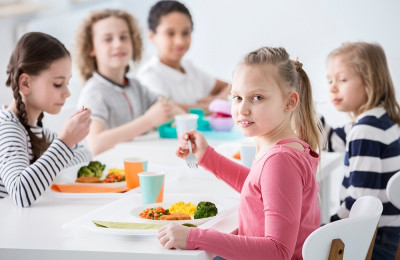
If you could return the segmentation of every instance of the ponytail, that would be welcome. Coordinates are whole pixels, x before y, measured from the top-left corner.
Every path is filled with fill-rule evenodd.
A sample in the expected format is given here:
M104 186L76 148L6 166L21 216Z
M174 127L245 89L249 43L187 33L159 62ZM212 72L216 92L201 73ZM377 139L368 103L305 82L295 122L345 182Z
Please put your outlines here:
M278 72L279 83L281 87L287 93L290 91L294 90L300 95L300 101L292 116L292 121L294 124L295 129L294 130L298 138L306 142L315 150L321 151L321 141L320 136L322 129L321 123L317 120L313 102L311 85L308 77L306 73L302 68L302 64L298 61L293 61L289 59L289 55L284 48L263 47L257 50L253 51L246 55L242 62L243 64L252 65L273 65L277 66Z
M294 113L295 113L293 119L297 135L301 139L309 144L314 149L321 150L321 143L320 138L315 138L320 136L323 128L321 123L319 119L317 119L313 101L311 84L307 74L302 68L303 64L296 59L293 63L297 72L298 79L299 85L299 91L300 101L298 106Z

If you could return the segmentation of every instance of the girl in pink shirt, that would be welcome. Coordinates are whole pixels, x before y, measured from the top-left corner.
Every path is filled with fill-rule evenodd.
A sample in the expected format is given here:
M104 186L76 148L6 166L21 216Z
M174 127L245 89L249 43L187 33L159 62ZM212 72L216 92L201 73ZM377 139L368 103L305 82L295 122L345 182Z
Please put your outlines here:
M227 259L302 259L302 246L307 236L320 225L320 212L318 204L318 185L315 177L319 158L318 154L314 151L320 148L319 130L315 116L310 82L300 62L291 60L285 49L265 47L249 53L237 67L234 74L231 92L233 98L232 115L245 136L254 137L256 145L256 153L251 169L244 167L217 153L207 143L204 137L197 131L186 132L177 152L178 157L185 158L189 152L186 140L190 139L193 145L193 151L201 166L210 171L238 191L241 195L239 209L238 229L236 234L227 234L211 229L190 228L176 224L167 225L159 230L158 239L166 248L195 249L205 250Z

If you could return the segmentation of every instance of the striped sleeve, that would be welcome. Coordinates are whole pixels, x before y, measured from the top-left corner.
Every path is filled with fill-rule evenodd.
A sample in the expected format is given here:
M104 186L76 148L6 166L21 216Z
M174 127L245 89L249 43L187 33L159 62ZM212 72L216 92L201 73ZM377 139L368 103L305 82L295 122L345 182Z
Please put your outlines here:
M333 128L326 123L325 119L321 115L320 119L323 126L323 127L324 149L325 150L329 152L344 152L346 147L346 133L350 130L351 126L352 125L347 125L343 127L335 128Z
M379 225L380 228L386 228L391 232L395 231L400 232L400 210L391 204L386 194L386 187L389 180L396 172L400 170L400 153L399 136L400 134L398 125L390 121L386 114L379 118L371 117L366 117L356 123L348 135L348 144L344 164L345 173L340 193L341 201L341 205L335 218L338 219L347 217L352 206L355 201L362 196L371 195L380 199L383 204L383 210Z
M83 143L78 143L78 144L74 146L73 151L74 156L73 159L68 166L76 165L77 164L91 161L92 159L92 155L90 151L86 148Z
M83 142L82 142L75 145L72 150L74 155L72 160L67 166L67 167L82 163L88 162L92 160L92 155L88 149L86 147ZM57 138L57 134L45 128L44 132L47 139L51 142Z
M27 137L26 132L16 122L0 123L0 132L1 136L0 147L0 156L1 166L0 173L1 180L7 192L16 205L23 207L28 207L32 205L51 184L57 173L67 165L73 159L73 153L60 139L55 139L44 154L34 163L30 165Z

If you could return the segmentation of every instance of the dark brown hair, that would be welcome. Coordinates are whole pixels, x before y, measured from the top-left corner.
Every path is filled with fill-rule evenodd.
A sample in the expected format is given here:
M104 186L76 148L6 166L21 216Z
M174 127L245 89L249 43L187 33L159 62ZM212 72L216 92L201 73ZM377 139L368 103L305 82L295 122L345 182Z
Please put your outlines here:
M93 41L93 25L99 21L111 17L115 17L123 20L127 23L132 43L132 47L133 53L132 58L134 62L139 62L141 58L143 49L141 36L137 21L133 16L125 11L116 9L104 9L100 10L94 11L84 20L77 33L74 59L76 62L83 81L85 82L93 76L93 72L97 70L96 58L89 55L94 48ZM129 64L126 69L126 73L129 69Z
M19 90L19 79L22 73L35 76L40 74L40 72L49 68L53 62L65 57L70 56L69 52L61 42L52 36L38 32L31 32L23 35L18 42L10 58L7 68L7 75L6 86L11 87L17 110L17 116L19 120L28 132L32 147L33 157L31 163L35 162L47 149L50 144L46 139L43 130L42 133L42 138L40 138L32 132L28 123L26 108ZM42 127L43 111L37 120L37 125Z
M188 17L191 23L192 31L193 29L193 21L190 13L186 6L181 3L177 1L169 0L162 0L153 5L150 10L148 17L148 27L152 32L156 33L156 30L159 24L162 17L174 12L182 13Z
M284 48L263 47L257 50L253 51L246 55L241 64L249 66L257 66L261 69L268 70L267 64L277 66L277 73L276 78L284 94L292 90L296 91L299 94L300 100L298 105L292 116L292 121L296 135L302 140L306 142L315 150L320 150L321 146L321 142L320 135L322 127L320 121L316 118L316 114L313 102L311 85L308 77L301 64L298 60L290 60L289 55Z

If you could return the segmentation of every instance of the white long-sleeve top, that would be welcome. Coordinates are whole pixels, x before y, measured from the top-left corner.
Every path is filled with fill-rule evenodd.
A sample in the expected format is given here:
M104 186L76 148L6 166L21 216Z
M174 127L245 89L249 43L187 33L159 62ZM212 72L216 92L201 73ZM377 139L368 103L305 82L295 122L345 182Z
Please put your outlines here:
M10 195L17 206L27 207L31 206L52 183L58 173L66 166L90 161L92 156L88 150L83 145L78 144L71 150L59 139L57 139L57 135L47 129L43 130L44 134L51 144L47 150L32 164L29 163L33 156L30 139L28 133L15 114L9 110L0 110L0 199ZM42 128L38 127L32 127L31 131L38 136L42 136Z

